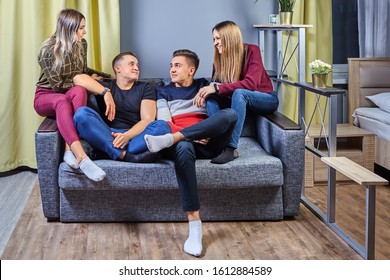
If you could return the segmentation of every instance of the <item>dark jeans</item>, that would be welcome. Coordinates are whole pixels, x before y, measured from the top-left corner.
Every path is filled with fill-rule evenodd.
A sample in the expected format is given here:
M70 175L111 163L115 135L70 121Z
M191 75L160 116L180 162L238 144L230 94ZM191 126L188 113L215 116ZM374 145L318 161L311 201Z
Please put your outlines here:
M187 140L178 142L178 143L162 152L167 158L175 160L175 168L178 185L184 211L196 211L200 209L199 197L198 196L196 173L195 164L196 159L210 159L220 154L226 146L230 139L237 120L237 114L231 109L225 109L218 112L212 116L198 123L180 131L184 135ZM211 138L206 146L192 141L197 140L206 139Z
M147 147L144 138L144 134L157 135L163 135L171 132L169 125L164 121L161 120L152 122L146 127L144 131L129 141L129 144L123 149L115 148L113 145L114 138L111 134L112 132L121 133L128 131L128 129L118 129L110 128L96 111L88 107L84 106L77 111L74 116L74 124L79 133L80 137L88 142L93 147L98 150L107 154L112 160L117 160L120 154L125 150L131 154L138 154L147 151Z

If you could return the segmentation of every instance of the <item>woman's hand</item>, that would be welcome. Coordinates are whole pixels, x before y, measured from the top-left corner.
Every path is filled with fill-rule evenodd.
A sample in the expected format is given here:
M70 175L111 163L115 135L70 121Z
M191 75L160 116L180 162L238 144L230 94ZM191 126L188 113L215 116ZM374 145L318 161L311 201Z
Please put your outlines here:
M108 91L104 96L104 100L106 105L106 109L105 114L107 117L109 121L110 121L114 120L116 111L116 106L112 96L111 92Z
M204 107L205 105L205 99L204 99L201 97L200 96L199 91L194 98L193 100L193 104L200 108Z
M128 144L129 140L126 134L124 133L115 133L113 132L111 133L114 138L115 138L113 142L113 146L116 148L124 149L127 144Z
M193 103L195 105L198 107L204 107L205 105L205 101L209 95L214 93L216 92L214 87L213 85L209 85L209 86L202 87L194 98Z

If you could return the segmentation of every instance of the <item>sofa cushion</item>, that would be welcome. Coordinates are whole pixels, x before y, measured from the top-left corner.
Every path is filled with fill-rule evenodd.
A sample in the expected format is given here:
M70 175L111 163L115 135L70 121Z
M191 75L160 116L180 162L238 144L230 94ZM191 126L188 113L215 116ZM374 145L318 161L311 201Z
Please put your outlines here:
M271 156L264 151L254 138L241 137L238 150L240 154L239 158L229 163L221 165L210 164L210 160L197 160L196 164L198 184L199 189L206 188L235 188L271 186L279 186L283 185L283 169L281 161L278 158ZM65 163L61 163L59 170L59 186L63 189L89 189L93 190L116 189L169 189L178 188L175 173L173 161L167 160L162 160L156 163L140 164L131 163L109 160L96 160L95 163L103 169L107 174L106 178L100 182L94 182L90 180L78 170L74 170Z

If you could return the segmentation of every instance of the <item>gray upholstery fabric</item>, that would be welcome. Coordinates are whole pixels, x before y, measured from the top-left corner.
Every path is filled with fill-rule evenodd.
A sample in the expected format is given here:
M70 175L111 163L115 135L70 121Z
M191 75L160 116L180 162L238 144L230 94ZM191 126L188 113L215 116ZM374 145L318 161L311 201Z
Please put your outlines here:
M88 191L90 190L65 190L61 189L60 193L61 205L61 222L109 222L132 221L184 221L187 219L185 213L182 209L178 190L173 189L157 190L138 190L134 191L118 190L114 191L106 190ZM248 220L278 220L283 219L283 215L282 192L280 187L275 188L265 187L260 192L255 188L241 188L225 190L226 189L200 189L199 193L201 201L202 220L207 221Z
M296 215L299 209L299 205L301 194L301 190L304 177L304 153L305 149L304 140L304 130L290 130L276 129L274 124L273 124L263 116L257 116L257 128L258 134L257 138L261 146L270 154L280 159L283 165L283 174L284 178L283 193L284 216L292 216Z
M94 182L88 179L80 171L74 170L62 162L63 142L58 131L46 133L36 132L36 150L39 178L44 215L50 220L58 219L64 222L150 221L184 221L186 218L181 206L173 161L164 160L151 164L139 164L120 162L109 160L95 160L96 164L104 169L108 176L101 182ZM197 160L196 165L202 215L202 220L278 220L298 214L303 180L304 152L304 132L300 130L284 130L263 116L248 114L238 149L240 157L232 162L222 165L211 164L209 160Z
M45 216L48 220L55 220L59 218L59 196L58 173L58 167L60 160L60 157L62 162L63 151L64 149L63 140L58 131L54 132L50 132L40 133L36 132L35 136L36 148L36 155L38 175L42 200L43 211Z
M283 174L282 163L278 158L268 155L260 146L254 138L245 138L240 139L240 145L238 150L241 155L238 159L229 163L222 165L211 164L209 160L196 160L196 166L197 172L198 188L233 188L271 186L279 186L283 185ZM95 163L103 169L104 169L107 175L103 181L99 182L94 182L85 177L79 170L75 170L71 168L64 162L60 164L59 173L59 186L63 189L100 189L129 189L133 190L152 189L177 189L178 187L175 175L174 165L173 161L167 160L162 160L158 163L142 164L124 162L108 160L96 160Z

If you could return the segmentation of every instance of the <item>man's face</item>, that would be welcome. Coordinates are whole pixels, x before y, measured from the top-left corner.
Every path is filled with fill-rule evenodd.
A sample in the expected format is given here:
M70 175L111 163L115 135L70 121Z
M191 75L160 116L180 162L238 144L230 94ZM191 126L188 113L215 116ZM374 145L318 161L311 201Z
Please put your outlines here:
M177 56L172 59L170 66L170 73L171 81L177 85L181 86L183 85L187 85L189 82L191 85L192 81L194 72L194 67L189 65L187 59L183 56Z
M127 56L124 56L121 63L117 66L115 66L115 68L118 78L119 76L121 77L130 80L138 80L139 76L139 65L138 61L136 57L129 55L125 55Z

